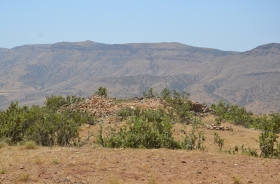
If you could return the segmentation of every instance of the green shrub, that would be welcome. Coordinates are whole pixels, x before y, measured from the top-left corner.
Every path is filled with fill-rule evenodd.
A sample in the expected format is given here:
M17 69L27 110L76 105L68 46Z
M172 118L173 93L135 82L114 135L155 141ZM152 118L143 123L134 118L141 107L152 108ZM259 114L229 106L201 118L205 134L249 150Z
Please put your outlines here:
M57 111L59 108L65 104L68 104L67 100L64 97L60 96L55 96L51 95L53 96L47 96L46 99L45 103L46 107L47 108L53 111Z
M192 124L192 128L190 133L188 133L184 130L182 130L180 131L184 134L183 139L182 143L181 141L182 148L189 150L193 150L196 149L201 150L205 150L206 147L203 144L204 140L205 142L204 132L200 131L198 131L198 128L197 128L200 121L199 121L196 119L195 118Z
M18 106L18 102L12 102L6 111L2 111L0 114L0 126L1 124L0 133L0 138L7 138L9 139L11 144L15 144L18 142L22 141L24 136L25 136L25 133L29 126L29 108L26 106L20 107Z
M171 93L169 89L168 88L164 88L161 93L161 98L166 99L170 99L171 97Z
M258 154L256 150L251 150L251 148L249 147L245 148L247 147L244 147L244 145L241 146L242 152L242 154L245 155L251 156L258 157Z
M134 109L127 107L126 108L120 109L118 112L118 116L121 116L122 121L123 120L130 116L134 116L139 117L141 114L141 109L138 107L137 107Z
M104 87L100 86L96 92L93 94L100 96L102 96L106 98L108 97L107 93L107 89Z
M0 174L5 174L7 170L5 169L1 169L0 172Z
M56 110L65 102L63 97L59 96L59 97L52 96L47 98L46 103L45 101L46 106L42 107L37 106L33 106L29 109L27 106L19 107L18 102L12 102L6 111L0 111L0 139L5 141L11 145L15 145L18 143L24 142L26 140L34 141L37 145L48 146L58 145L63 146L67 146L71 145L73 141L77 138L79 134L78 130L79 126L83 123L87 123L94 124L95 120L94 117L89 114L77 111L73 111L69 109L62 110L59 112ZM74 102L75 100L71 101Z
M217 124L219 125L223 119L225 119L230 122L231 122L236 125L240 125L246 127L248 127L253 124L253 119L251 113L248 113L244 107L239 107L236 105L229 105L224 102L221 100L220 100L217 105L213 104L211 105L211 109L213 109L216 113L217 116L215 120L216 120Z
M66 98L66 102L69 104L73 104L81 102L85 100L85 98L76 96L77 95L68 95Z
M214 143L217 144L220 150L221 151L224 145L224 143L225 139L223 139L218 135L219 134L215 132L214 135Z
M143 92L143 97L148 99L157 97L159 95L153 92L153 88L149 88L149 90L147 92Z
M55 164L59 164L59 162L57 158L56 158L52 160L52 163Z
M103 127L101 126L95 141L104 147L117 148L149 148L158 148L181 149L189 149L187 150L197 149L204 150L206 146L202 146L205 139L203 132L197 130L198 120L194 120L192 129L191 133L187 134L185 130L181 130L184 134L184 141L176 141L173 135L173 129L172 118L162 109L156 110L146 109L148 110L143 110L140 114L131 116L127 121L126 125L122 126L118 129L112 127L108 127L106 136L103 136Z
M143 112L141 116L137 117L138 116L132 116L126 125L122 126L119 130L109 127L107 135L103 138L102 133L103 129L101 128L99 132L97 137L96 142L105 147L118 148L122 147L123 148L165 148L176 149L180 148L180 144L176 141L172 135L173 131L172 130L172 124L170 118L166 115L164 115L162 110L154 111L149 109Z
M240 184L241 182L241 177L235 176L232 177L234 184Z
M190 94L185 92L181 93L177 92L179 91L174 90L172 96L171 94L169 90L170 89L165 88L161 93L162 98L166 101L165 107L172 107L172 109L168 109L170 118L171 117L176 117L177 121L181 123L185 123L189 124L191 121L192 114L190 111L192 107L192 102L188 99L189 95Z

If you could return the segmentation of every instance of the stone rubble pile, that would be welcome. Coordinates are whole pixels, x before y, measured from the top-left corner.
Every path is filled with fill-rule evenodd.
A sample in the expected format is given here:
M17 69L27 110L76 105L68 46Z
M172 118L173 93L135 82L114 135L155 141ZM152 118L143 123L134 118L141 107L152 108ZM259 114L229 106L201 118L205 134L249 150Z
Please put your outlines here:
M229 127L220 126L213 124L212 125L206 124L204 127L210 130L223 130L221 131L227 130L228 131L232 131L232 129L233 128Z
M194 102L193 100L192 105L191 111L195 114L195 115L203 117L205 116L214 115L216 114L214 110L210 109L206 104L202 104L198 102Z
M126 108L135 109L137 106L141 109L153 109L155 110L159 108L164 108L164 106L165 102L159 98L146 99L142 97L136 97L128 99L105 98L100 96L95 95L90 99L86 99L85 101L75 104L68 104L63 106L62 109L71 108L69 109L76 110L80 110L80 111L89 113L97 117L106 117L110 115L117 115L120 109ZM197 115L202 117L215 114L216 113L204 104L201 104L197 102L193 102L193 105L191 110L195 116L196 115Z
M140 97L136 97L131 99L123 99L109 98L105 98L100 96L94 95L91 99L87 99L84 101L76 104L66 105L62 107L62 109L69 108L73 110L80 110L80 111L89 113L97 117L105 117L111 115L117 115L119 110L120 110L124 108L128 108L135 109L136 107L140 107L141 109L145 109L149 108L152 109L156 109L159 107L163 107L163 105L159 99L144 99Z

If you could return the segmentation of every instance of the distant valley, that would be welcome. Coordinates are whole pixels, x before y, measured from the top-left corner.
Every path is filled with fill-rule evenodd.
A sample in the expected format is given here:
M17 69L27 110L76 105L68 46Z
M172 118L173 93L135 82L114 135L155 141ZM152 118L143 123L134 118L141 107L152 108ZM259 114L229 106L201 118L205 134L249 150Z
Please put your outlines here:
M28 45L21 46L10 49L0 48L0 109L4 109L13 101L18 100L22 105L43 104L46 96L55 95L64 95L73 94L86 97L90 97L99 86L103 86L107 88L110 96L125 98L142 95L142 92L147 90L151 87L158 92L165 87L182 91L186 91L191 94L190 98L195 101L204 102L209 104L222 99L229 103L244 106L249 110L255 113L263 113L278 112L280 108L280 44L274 43L259 46L251 50L244 52L223 51L215 49L194 47L177 43L151 43L117 44L110 45L88 41L83 42L64 42L52 44Z

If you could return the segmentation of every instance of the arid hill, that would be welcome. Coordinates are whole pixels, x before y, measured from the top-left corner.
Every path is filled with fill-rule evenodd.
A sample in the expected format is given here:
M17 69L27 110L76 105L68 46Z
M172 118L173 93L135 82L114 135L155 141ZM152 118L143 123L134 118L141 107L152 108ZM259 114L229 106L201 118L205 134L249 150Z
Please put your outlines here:
M109 45L89 41L72 43L65 42L53 44L27 45L17 47L10 49L0 49L0 108L6 108L12 99L28 105L43 103L45 96L56 94L74 94L84 96L91 96L96 89L101 85L107 88L110 95L123 98L136 96L140 95L150 87L153 87L155 91L159 91L165 87L182 91L186 91L192 94L190 98L196 101L210 103L222 99L230 103L242 105L256 113L268 113L279 110L280 94L280 44L274 43L260 46L245 52L233 52L214 49L193 47L177 43L151 43L117 44Z

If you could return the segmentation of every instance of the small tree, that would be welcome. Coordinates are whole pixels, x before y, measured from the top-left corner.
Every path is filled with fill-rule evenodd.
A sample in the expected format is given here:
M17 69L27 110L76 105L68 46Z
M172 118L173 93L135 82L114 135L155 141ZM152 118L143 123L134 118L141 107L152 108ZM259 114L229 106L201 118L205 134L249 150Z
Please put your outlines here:
M45 104L48 109L55 111L57 111L62 105L67 104L67 100L63 97L61 96L57 96L51 95L53 96L47 96L46 99Z
M278 157L280 156L280 145L277 140L279 136L276 134L279 133L279 121L280 119L279 114L271 114L269 118L270 118L269 121L265 121L264 127L264 131L259 137L259 143L261 151L261 157L269 158Z
M206 139L205 140L204 132L200 131L198 131L198 125L200 122L200 120L194 119L192 123L192 128L190 133L188 133L184 130L181 130L181 131L184 135L183 137L182 146L184 149L191 150L196 149L201 150L205 150L206 147L203 144L203 143Z
M96 92L93 94L100 96L102 96L106 98L108 96L107 93L107 89L104 87L100 86Z
M153 92L153 88L148 88L150 89L146 92L143 92L144 99L145 98L154 98L158 96L157 94Z
M214 133L214 143L217 144L221 152L223 145L224 147L224 143L225 139L223 139L217 134L219 133Z
M161 97L164 99L171 98L171 93L169 89L168 88L164 88L161 93Z

